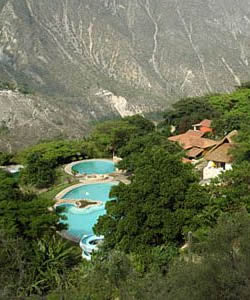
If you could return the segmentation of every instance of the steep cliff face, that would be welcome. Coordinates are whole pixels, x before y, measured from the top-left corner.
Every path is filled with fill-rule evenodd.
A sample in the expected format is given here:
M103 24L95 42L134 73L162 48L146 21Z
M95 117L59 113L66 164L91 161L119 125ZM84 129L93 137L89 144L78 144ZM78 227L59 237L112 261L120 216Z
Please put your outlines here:
M66 110L70 107L73 113L79 107L83 112L78 125L86 127L88 121L100 118L107 114L130 114L135 112L156 110L166 106L177 97L198 95L210 92L229 91L232 87L249 78L250 40L250 9L249 0L125 0L0 0L0 80L10 79L19 83L28 83L36 92L35 103L61 106L58 115L64 115L65 125L70 117ZM71 136L75 131L71 128L68 132Z
M97 115L101 118L107 117L107 110L112 111L112 107L105 106L101 101L97 101L90 103L86 100L86 106L78 105L76 99L66 98L62 103L59 99L39 96L24 95L17 92L9 91L0 91L0 149L6 149L10 151L27 146L27 145L50 138L62 136L61 137L83 138L84 134L89 130L89 123L94 120L98 120Z

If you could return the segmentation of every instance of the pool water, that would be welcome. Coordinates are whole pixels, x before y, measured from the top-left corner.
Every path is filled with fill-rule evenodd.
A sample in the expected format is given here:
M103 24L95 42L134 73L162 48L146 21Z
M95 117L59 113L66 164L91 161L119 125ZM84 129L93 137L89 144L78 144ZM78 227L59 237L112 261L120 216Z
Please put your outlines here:
M107 174L111 173L115 171L115 165L112 161L106 160L88 160L90 161L81 162L77 164L72 167L72 170L80 174Z
M68 218L65 220L61 220L61 222L68 225L68 229L67 230L68 234L76 238L80 238L84 235L88 235L93 234L93 227L97 222L98 218L106 213L105 206L105 202L112 200L109 196L110 191L113 186L119 184L116 182L112 182L108 183L92 184L82 186L75 189L66 194L63 198L66 199L77 200L85 198L85 199L96 200L103 202L104 204L81 209L72 204L67 203L59 205L61 207L65 207L65 211L61 214Z
M107 183L103 183L91 184L83 185L74 189L67 193L61 198L65 199L76 200L83 199L94 200L98 200L104 202L104 203L109 200L109 195L111 187L117 183L111 182Z

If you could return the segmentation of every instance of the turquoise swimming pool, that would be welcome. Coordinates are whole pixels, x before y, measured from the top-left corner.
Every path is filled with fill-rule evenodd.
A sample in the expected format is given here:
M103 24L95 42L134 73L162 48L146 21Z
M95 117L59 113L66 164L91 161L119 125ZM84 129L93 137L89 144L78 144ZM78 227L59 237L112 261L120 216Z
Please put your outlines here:
M61 207L65 207L65 211L61 214L67 217L67 220L61 220L61 222L68 225L67 233L75 238L80 238L84 235L89 235L93 234L93 227L96 223L99 217L105 214L105 202L112 200L109 196L110 191L113 186L119 184L116 182L108 182L110 183L105 183L91 184L80 186L64 195L63 199L79 200L80 199L98 200L103 203L102 205L94 206L87 208L80 209L76 205L67 203L58 205Z
M75 164L72 168L72 170L80 174L106 174L113 173L115 170L115 163L109 160L86 160L88 161L81 162L77 164Z

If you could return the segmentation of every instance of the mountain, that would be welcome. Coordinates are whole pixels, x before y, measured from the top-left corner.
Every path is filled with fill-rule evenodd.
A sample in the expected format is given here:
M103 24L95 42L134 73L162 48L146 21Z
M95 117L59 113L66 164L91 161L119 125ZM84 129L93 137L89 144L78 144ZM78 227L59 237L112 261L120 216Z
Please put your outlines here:
M188 96L194 96L213 92L230 91L233 86L249 79L250 41L250 0L88 0L0 0L0 81L12 81L18 86L26 85L34 91L34 95L23 95L14 91L0 92L0 147L22 147L39 139L59 135L78 137L83 135L88 129L91 122L110 116L123 116L135 113L155 111L165 108L178 98Z

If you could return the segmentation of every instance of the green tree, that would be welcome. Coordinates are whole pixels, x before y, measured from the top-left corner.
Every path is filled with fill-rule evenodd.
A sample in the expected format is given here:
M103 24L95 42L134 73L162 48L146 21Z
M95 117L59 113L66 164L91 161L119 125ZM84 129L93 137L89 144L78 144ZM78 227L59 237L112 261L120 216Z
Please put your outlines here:
M126 170L129 172L133 172L136 168L139 156L147 149L151 149L154 147L160 147L165 150L173 154L177 153L182 151L178 144L170 142L165 135L158 132L153 132L146 135L135 137L130 139L128 143L119 150L119 155L124 159L118 164L118 168Z
M249 124L250 122L250 116L243 112L239 111L231 111L227 113L218 119L213 122L213 127L214 125L216 135L222 137L223 137L229 133L234 130L239 130L242 128L244 128L245 124Z
M215 107L214 108L210 102L210 95L206 96L182 99L173 105L173 109L165 112L164 117L166 126L171 125L176 126L176 133L182 133L192 128L192 125L198 123L203 119L212 119L219 116L219 114Z
M114 154L119 154L119 150L129 142L129 140L135 137L142 136L149 133L154 131L155 127L152 122L139 115L134 115L136 116L127 117L123 119L119 120L112 121L108 121L101 123L95 127L90 137L90 141L94 141L101 152L107 155Z
M77 266L80 260L80 248L76 248L56 235L56 231L65 230L65 226L59 223L59 215L54 211L48 209L54 205L54 201L31 194L28 194L21 191L16 181L10 174L0 170L0 276L0 294L10 299L14 299L19 296L26 296L32 294L38 294L43 295L54 288L65 288L70 285L70 273L75 266Z
M54 159L48 159L44 158L44 156L42 152L36 151L37 152L32 152L27 156L26 161L26 166L21 172L21 182L27 185L33 185L38 188L43 188L48 187L54 183L56 176L55 171L56 163Z
M136 127L122 120L117 121L107 121L96 126L94 130L91 135L90 140L95 142L97 146L104 155L109 155L116 153L118 149L125 145L129 140L136 132Z
M151 133L152 132L155 130L155 126L154 123L140 115L135 115L133 116L125 117L123 120L136 127L136 135L139 136Z
M16 160L24 164L25 168L21 173L21 182L26 185L32 185L38 188L45 188L50 186L54 184L56 177L56 172L55 168L63 164L69 163L73 161L80 160L87 158L98 157L102 156L96 145L93 141L89 141L85 140L71 140L73 141L57 140L48 142L44 142L40 144L30 147L20 153L16 156Z
M165 288L165 295L166 299L172 299L176 300L189 299L195 300L206 299L237 299L241 300L250 298L250 285L249 281L250 273L250 245L249 241L250 229L250 222L249 215L245 213L242 213L231 216L225 216L219 220L218 224L214 230L209 234L208 238L205 242L194 245L193 252L193 260L178 261L173 267L167 278Z
M93 144L85 140L64 140L58 139L60 140L56 140L40 143L34 146L28 148L22 151L16 155L16 160L21 163L25 164L29 156L33 153L40 153L43 157L43 159L47 161L51 161L57 165L65 164L73 161L74 160L85 158L86 156L91 157L99 156Z
M62 240L62 238L57 236L55 234L51 236L46 235L39 240L32 243L32 247L33 251L32 256L29 258L30 270L32 277L32 284L27 287L26 294L31 294L46 295L50 291L56 289L61 290L70 288L72 285L70 278L71 274L74 270L81 262L81 252L79 248L74 246L67 241Z
M235 129L239 130L241 127L250 122L250 114L249 116L250 106L249 98L250 96L250 90L245 88L246 89L238 89L234 92L230 94L222 94L211 96L209 100L214 109L219 112L219 118L215 118L213 125L215 129L216 135L223 136L231 131Z
M219 219L215 228L211 230L205 241L201 242L194 241L191 248L191 257L184 251L172 264L169 272L164 276L157 272L148 272L144 276L134 270L132 257L126 255L122 252L110 251L105 258L100 252L96 256L88 269L84 268L81 273L77 274L78 278L84 278L75 289L49 297L48 300L60 300L63 294L65 300L72 299L77 299L81 300L90 299L143 299L148 300L156 298L160 300L178 300L189 299L193 300L208 299L235 299L244 300L250 298L250 286L249 282L250 270L250 261L249 257L250 249L249 237L250 233L250 219L246 211L232 215L225 215Z
M15 179L8 174L0 170L0 223L8 232L8 234L14 237L19 236L28 239L39 238L45 233L53 232L57 229L59 230L65 227L58 223L59 219L59 216L53 212L49 212L48 208L54 206L54 201L45 198L45 199L32 194L26 194L21 191Z
M29 299L28 296L33 295L32 299L41 299L34 296L37 295L44 295L53 290L66 290L72 287L72 275L76 270L81 262L80 249L72 245L54 234L49 236L45 236L40 239L25 240L21 237L12 237L8 235L4 227L1 227L0 234L0 299Z
M225 173L217 180L207 188L207 193L209 196L209 200L206 202L204 202L204 206L202 210L194 217L192 221L200 225L199 231L203 231L205 232L215 225L219 217L226 213L229 214L233 214L242 210L242 209L246 209L250 213L250 176L249 178L250 170L250 162L243 162L238 165L234 165L234 169Z
M242 127L237 136L235 139L235 143L236 143L234 150L233 149L232 153L235 159L235 163L241 163L245 161L250 162L250 125L248 124L244 124L246 125L242 125Z
M28 260L29 253L29 245L22 238L9 236L6 232L3 226L0 223L0 299L16 299L17 295L22 292L25 287L30 284L31 280L30 272L28 272L29 266Z
M197 186L198 179L192 170L192 166L182 163L179 155L169 153L161 149L153 148L151 151L147 151L138 157L138 164L130 185L121 184L113 188L111 195L117 199L106 203L107 214L99 218L98 222L94 229L97 234L103 234L105 237L104 245L109 249L116 248L126 252L144 253L147 247L153 247L162 245L166 245L171 242L179 244L183 242L183 228L189 224L190 220L200 209L206 196L202 189L198 191L192 189L193 184Z
M0 152L0 166L7 165L11 164L12 162L13 155L9 153L4 152Z
M250 89L250 82L249 81L241 83L241 85L236 87L236 88L241 89Z

